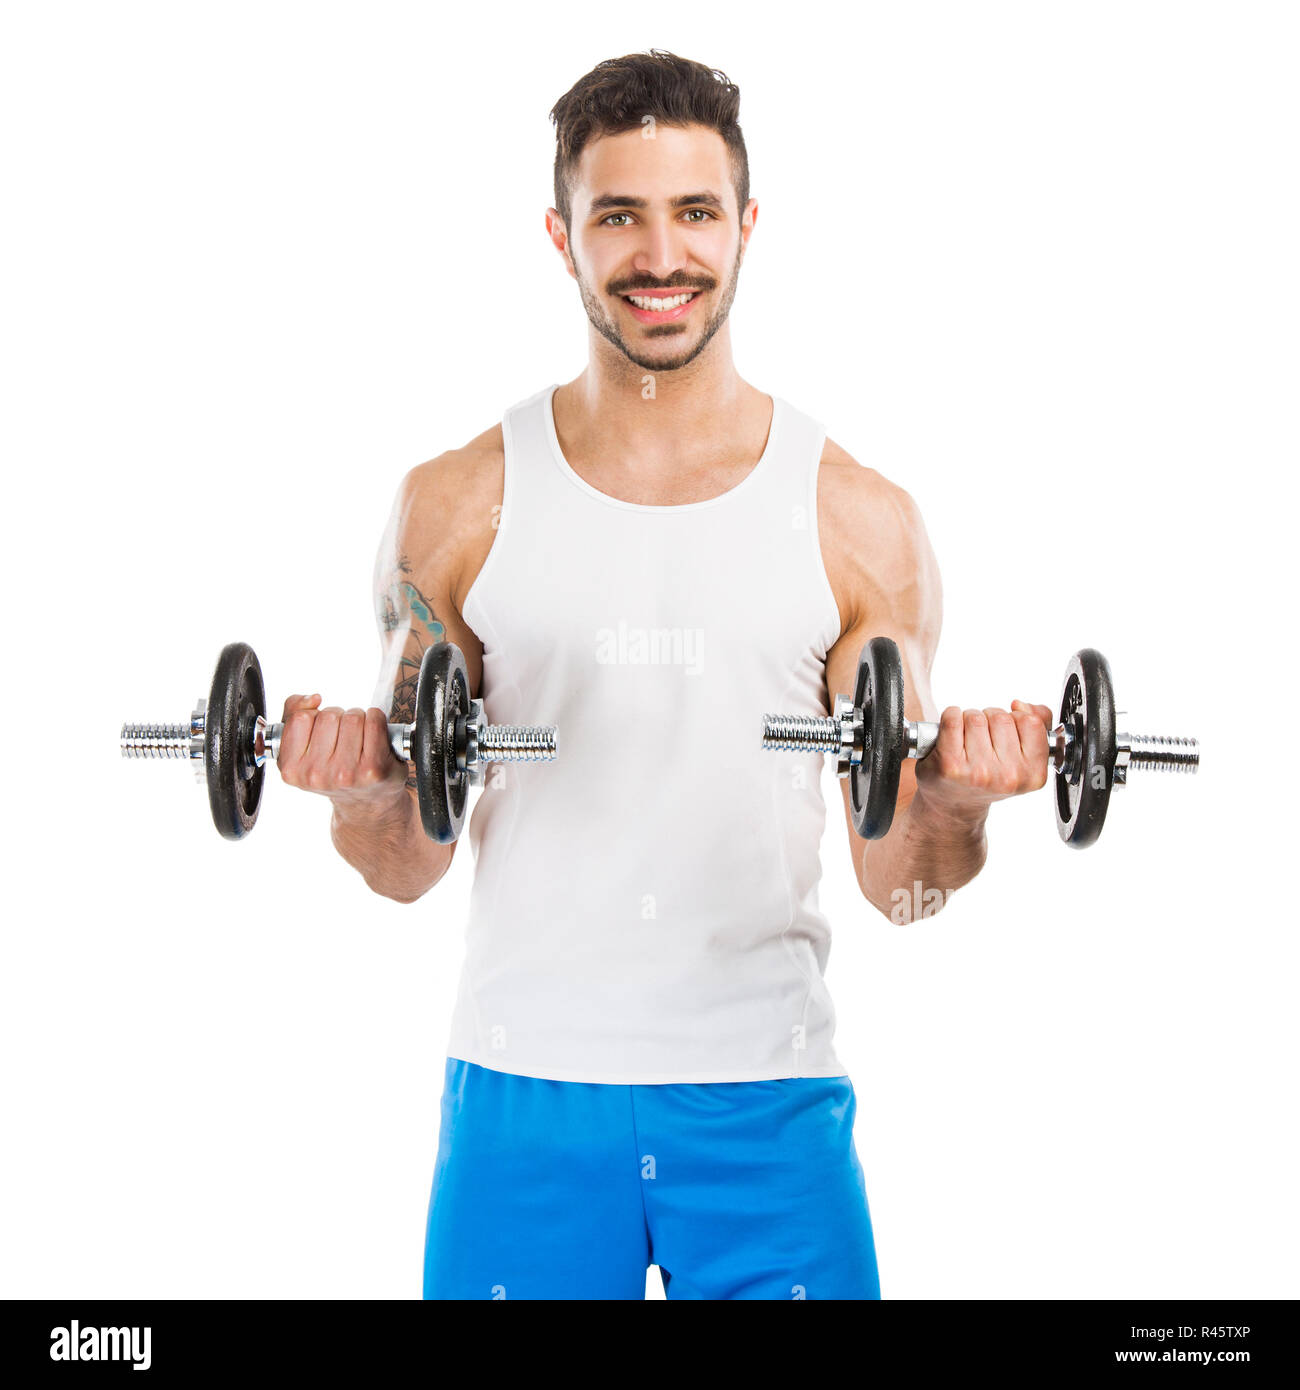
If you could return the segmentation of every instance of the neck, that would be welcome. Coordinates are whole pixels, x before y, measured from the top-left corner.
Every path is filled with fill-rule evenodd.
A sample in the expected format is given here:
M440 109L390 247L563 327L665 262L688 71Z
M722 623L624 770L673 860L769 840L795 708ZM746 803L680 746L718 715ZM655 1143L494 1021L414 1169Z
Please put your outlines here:
M738 417L762 395L740 377L732 360L728 322L722 326L701 354L684 367L665 372L637 365L590 327L589 364L578 377L556 389L554 405L557 422L564 417L564 432L581 438L606 441L606 456L636 457L644 463L659 458L686 458L717 439L720 433L734 433Z

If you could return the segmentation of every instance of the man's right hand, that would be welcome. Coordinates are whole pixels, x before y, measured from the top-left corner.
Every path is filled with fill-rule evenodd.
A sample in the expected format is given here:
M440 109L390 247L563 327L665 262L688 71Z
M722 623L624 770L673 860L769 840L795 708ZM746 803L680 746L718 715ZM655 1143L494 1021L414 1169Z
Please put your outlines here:
M284 726L277 761L284 782L328 797L340 811L383 811L403 804L409 765L396 757L389 741L387 713L375 707L365 709L320 708L320 694L291 696L286 700L282 718Z

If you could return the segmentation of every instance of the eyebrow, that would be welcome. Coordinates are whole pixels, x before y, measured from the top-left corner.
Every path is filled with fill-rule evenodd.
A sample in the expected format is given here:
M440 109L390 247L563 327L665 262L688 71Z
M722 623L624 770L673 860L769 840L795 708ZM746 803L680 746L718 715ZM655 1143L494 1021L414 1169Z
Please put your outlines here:
M649 200L632 195L612 194L604 194L593 199L590 205L590 213L624 208L643 209L650 207ZM718 195L709 190L677 196L669 200L670 207L702 206L711 208L719 212L725 212L725 205Z

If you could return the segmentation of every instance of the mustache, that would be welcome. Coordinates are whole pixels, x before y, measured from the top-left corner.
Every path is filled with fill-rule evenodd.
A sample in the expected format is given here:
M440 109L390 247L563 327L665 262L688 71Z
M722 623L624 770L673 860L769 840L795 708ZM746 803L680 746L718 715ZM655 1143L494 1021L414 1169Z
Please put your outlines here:
M708 292L717 287L715 283L703 285L670 282L666 284L647 285L641 284L611 287L609 292L614 295L623 296L630 294L645 295L660 293L677 293L692 292L699 293Z

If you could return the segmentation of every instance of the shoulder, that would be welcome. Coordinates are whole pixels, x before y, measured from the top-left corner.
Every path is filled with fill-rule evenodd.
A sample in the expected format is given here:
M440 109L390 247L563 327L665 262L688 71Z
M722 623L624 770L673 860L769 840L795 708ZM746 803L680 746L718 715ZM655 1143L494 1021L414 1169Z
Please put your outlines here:
M820 506L853 523L867 523L877 529L890 530L902 525L920 524L920 510L909 492L874 469L861 464L827 436L820 460L818 490Z
M466 443L412 466L400 481L385 544L408 570L440 585L459 607L464 577L478 568L491 545L498 524L504 477L504 449L502 429L499 422Z
M872 467L864 466L828 436L820 460L818 483L818 524L824 562L846 624L864 608L880 600L893 600L910 592L917 596L938 588L938 571L918 504L907 490Z
M499 422L460 447L452 448L409 469L400 483L399 498L412 503L427 502L435 505L439 511L477 507L494 489L499 503L504 469L504 448L502 428Z

